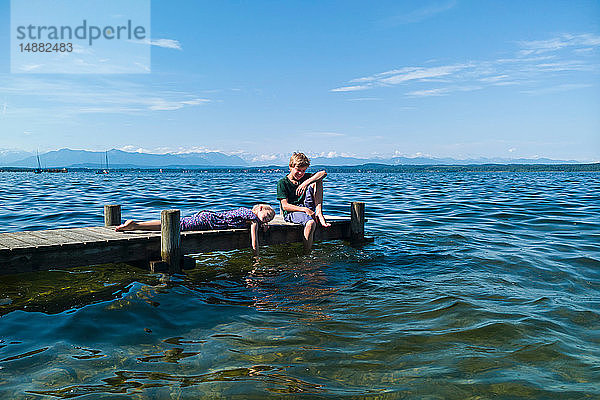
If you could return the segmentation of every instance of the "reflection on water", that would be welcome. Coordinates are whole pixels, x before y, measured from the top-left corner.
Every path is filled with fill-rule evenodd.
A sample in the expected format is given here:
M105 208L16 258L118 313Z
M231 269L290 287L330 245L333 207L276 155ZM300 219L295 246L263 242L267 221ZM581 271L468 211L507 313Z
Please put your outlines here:
M376 238L375 243L357 249L340 242L318 243L310 256L303 255L301 245L270 246L257 261L248 250L194 255L198 268L170 277L122 264L96 266L2 277L0 281L0 399L66 398L159 399L304 397L357 398L600 398L600 220L600 179L597 173L427 174L329 174L327 184L330 213L346 213L351 200L367 202L367 231ZM7 199L0 220L8 231L102 223L102 203L123 203L124 215L150 219L162 208L181 208L184 215L198 209L224 209L273 198L264 188L273 187L279 176L267 174L240 175L214 174L129 174L105 176L64 174L52 180L23 174L0 174L0 195Z
M255 381L269 391L275 393L300 393L304 392L317 393L321 391L320 386L288 376L279 368L275 368L268 366L257 365L249 368L241 368L227 369L200 375L176 375L164 373L128 371L119 371L109 378L102 379L103 384L70 386L59 390L27 391L32 394L48 395L60 398L73 398L85 395L102 394L132 394L164 388L178 387L180 389L167 391L170 396L182 395L184 390L198 385L211 386L206 384L217 382L221 383L225 382L240 383ZM202 390L195 392L197 396L207 395L214 396L228 396L233 393L212 388L206 391ZM255 397L251 395L244 395L245 399ZM239 391L238 396L244 393Z

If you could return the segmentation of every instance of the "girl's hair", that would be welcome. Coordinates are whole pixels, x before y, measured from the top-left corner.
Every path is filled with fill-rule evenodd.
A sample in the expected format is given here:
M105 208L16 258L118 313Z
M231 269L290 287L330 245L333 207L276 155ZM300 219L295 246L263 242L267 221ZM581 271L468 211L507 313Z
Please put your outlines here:
M304 153L298 152L294 152L290 158L289 162L289 166L293 168L294 167L309 167L310 165L310 160Z
M266 209L269 217L269 221L273 219L275 216L275 212L273 208L270 205L262 203L261 203L254 205L252 209L253 212L258 211L261 207L264 209Z

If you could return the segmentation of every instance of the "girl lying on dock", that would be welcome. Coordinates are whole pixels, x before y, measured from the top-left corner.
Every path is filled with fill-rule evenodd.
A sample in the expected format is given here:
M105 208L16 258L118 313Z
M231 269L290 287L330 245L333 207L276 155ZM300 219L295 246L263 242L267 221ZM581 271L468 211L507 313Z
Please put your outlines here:
M201 211L191 216L180 218L180 227L181 231L220 230L224 229L245 228L250 227L252 246L256 254L258 254L258 229L259 225L268 223L274 218L275 214L273 208L266 204L257 204L251 209L243 207L235 209L221 212L205 211ZM137 222L132 220L128 220L123 224L118 226L114 229L119 232L137 230L150 230L154 231L161 230L161 220L156 220Z

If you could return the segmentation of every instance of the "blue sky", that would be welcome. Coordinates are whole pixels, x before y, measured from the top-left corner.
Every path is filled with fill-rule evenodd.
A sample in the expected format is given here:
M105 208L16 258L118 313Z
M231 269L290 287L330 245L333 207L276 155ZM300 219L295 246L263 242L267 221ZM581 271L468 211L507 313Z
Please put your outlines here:
M542 157L600 162L600 1L413 1L237 2L153 1L151 9L152 54L150 74L10 74L10 2L0 1L0 82L0 148L47 151L62 148L101 150L113 148L161 153L215 150L264 161L298 150L314 155L382 156L489 157Z

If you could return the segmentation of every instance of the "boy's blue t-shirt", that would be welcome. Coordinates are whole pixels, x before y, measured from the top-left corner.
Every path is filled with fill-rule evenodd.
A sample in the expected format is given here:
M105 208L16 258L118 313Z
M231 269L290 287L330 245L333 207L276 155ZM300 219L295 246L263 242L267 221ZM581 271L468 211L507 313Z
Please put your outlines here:
M305 173L305 175L299 180L298 185L296 185L290 181L287 175L278 181L277 188L277 199L279 200L286 199L289 204L299 206L303 206L305 198L306 191L300 196L296 195L296 190L301 183L312 177L313 173ZM284 215L288 215L288 212L284 210Z

